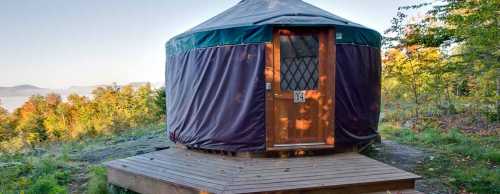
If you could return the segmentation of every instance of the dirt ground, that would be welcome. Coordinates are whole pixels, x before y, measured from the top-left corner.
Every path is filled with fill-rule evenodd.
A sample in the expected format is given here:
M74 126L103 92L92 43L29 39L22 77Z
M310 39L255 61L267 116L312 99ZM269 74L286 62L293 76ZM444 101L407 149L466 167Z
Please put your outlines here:
M114 159L124 158L137 155L151 152L158 148L166 147L172 145L172 144L165 135L162 131L159 132L147 133L141 136L129 136L117 138L106 142L103 146L91 147L88 149L83 150L83 152L78 155L78 160L87 162L95 164L107 161Z
M82 150L74 150L74 153L70 153L72 161L79 164L78 172L76 172L73 180L69 187L71 193L85 193L86 187L89 177L88 173L90 166L102 164L104 162L116 159L124 158L137 155L155 151L156 149L170 146L172 143L167 138L163 130L157 130L155 131L149 131L141 134L118 136L101 141L91 143Z
M383 140L381 144L377 144L363 154L385 163L410 172L417 174L419 174L418 169L420 165L421 165L425 158L432 157L432 153L417 149L413 147L399 144L395 142L387 140ZM451 189L450 189L438 179L429 177L424 177L416 182L416 190L423 192L427 194L447 194L452 193Z

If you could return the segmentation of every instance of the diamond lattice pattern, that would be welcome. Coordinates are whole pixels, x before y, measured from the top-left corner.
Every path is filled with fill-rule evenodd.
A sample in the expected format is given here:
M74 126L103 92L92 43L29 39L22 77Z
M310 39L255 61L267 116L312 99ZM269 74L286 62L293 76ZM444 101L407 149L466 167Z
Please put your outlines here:
M318 55L319 45L317 36L313 35L280 35L280 53L281 57L280 70L281 79L280 86L281 90L316 90L318 87L318 79L319 75L318 70Z

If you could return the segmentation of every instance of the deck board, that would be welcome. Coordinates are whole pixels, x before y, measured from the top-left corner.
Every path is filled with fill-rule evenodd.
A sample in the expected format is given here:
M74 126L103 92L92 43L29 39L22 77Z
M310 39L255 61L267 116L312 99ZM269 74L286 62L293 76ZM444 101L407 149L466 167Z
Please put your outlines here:
M413 189L415 180L421 177L416 175L396 168L356 153L346 153L330 155L290 158L249 158L226 156L203 153L177 148L173 148L108 162L105 164L111 172L108 176L110 183L143 193L260 193L265 192L269 193L285 191L289 192L300 191L329 190L325 193L353 193L383 191L393 189Z

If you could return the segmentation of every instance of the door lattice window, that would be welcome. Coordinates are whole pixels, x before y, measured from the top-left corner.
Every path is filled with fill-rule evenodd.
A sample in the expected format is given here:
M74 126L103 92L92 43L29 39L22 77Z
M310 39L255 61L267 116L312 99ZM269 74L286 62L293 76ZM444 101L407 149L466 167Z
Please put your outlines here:
M281 74L280 86L281 90L316 90L318 87L318 79L319 75L318 68L318 56L319 46L318 37L312 34L310 35L280 35L280 53L281 57L280 68L280 76Z

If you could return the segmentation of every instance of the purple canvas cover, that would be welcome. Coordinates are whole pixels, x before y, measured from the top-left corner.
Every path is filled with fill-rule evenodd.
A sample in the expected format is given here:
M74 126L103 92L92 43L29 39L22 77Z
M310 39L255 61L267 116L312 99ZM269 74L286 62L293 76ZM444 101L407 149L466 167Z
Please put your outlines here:
M243 45L226 46L197 49L176 55L169 56L167 60L166 80L167 102L167 129L169 137L172 141L199 148L233 151L260 151L265 150L265 85L264 80L265 44L249 44ZM335 137L337 143L348 144L362 143L374 139L377 135L377 130L380 108L380 82L381 62L380 49L371 47L347 44L337 44L335 112Z
M233 151L255 151L265 149L265 86L263 73L265 60L265 44L249 44L243 45L213 47L193 50L168 57L166 72L167 128L168 134L171 140L193 147L198 147L206 149L211 149Z
M335 134L336 142L342 144L348 144L363 143L372 140L377 137L378 121L379 123L381 88L381 60L380 49L372 47L348 44L336 44L336 67L335 116Z

